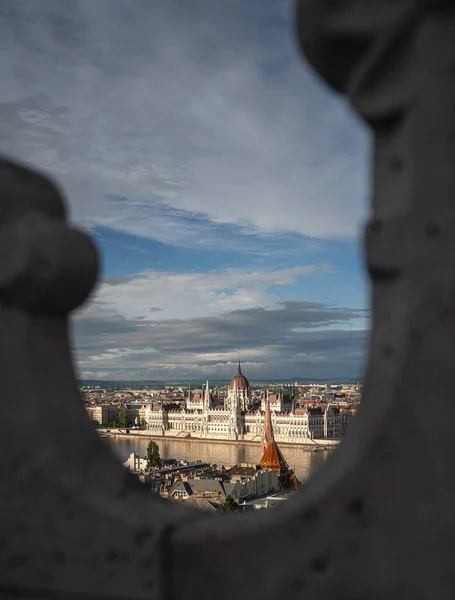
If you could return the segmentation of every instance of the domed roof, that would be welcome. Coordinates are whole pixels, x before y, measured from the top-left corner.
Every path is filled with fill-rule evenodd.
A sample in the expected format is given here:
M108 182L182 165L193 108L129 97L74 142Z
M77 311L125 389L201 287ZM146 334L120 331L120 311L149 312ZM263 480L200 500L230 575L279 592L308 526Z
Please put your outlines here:
M239 390L249 390L250 386L248 380L243 374L241 370L240 360L239 362L237 372L237 373L232 379L228 388L232 390L234 389Z

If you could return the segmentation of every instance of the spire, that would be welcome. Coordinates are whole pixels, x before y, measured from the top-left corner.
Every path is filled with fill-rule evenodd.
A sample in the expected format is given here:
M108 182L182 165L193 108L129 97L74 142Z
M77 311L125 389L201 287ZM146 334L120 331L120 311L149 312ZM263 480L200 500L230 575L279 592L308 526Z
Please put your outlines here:
M270 407L270 402L268 393L267 391L267 396L265 409L264 422L264 432L267 443L274 441L273 427L272 423Z
M240 358L239 359L238 363L238 367L237 371L238 375L242 375L241 367Z
M281 479L283 475L287 479L290 473L289 468L282 453L274 439L273 428L270 407L270 401L268 395L267 396L265 411L263 432L261 440L261 450L262 454L259 466L263 468L278 470L280 471L280 486L284 483Z
M210 393L209 382L207 378L206 383L204 401L205 406L208 410L210 407L211 402L210 399Z
M269 443L274 441L272 420L271 419L270 403L269 399L268 390L267 390L265 402L265 406L264 421L261 438L261 455L264 455L265 452Z
M239 407L239 398L240 400L239 390L237 386L237 382L235 378L234 378L232 398L230 407L231 411L236 412L238 411Z

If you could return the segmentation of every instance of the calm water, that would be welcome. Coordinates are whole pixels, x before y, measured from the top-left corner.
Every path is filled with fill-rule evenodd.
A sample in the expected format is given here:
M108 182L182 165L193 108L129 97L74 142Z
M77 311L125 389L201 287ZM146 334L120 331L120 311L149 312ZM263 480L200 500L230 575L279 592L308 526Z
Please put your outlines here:
M158 440L157 443L159 447L161 456L165 458L184 459L191 461L199 460L220 465L230 466L240 463L257 463L260 458L260 446L226 444L203 442L198 442L186 440ZM301 481L308 479L310 473L324 463L330 451L312 452L297 447L293 448L286 447L281 449L290 467L294 469L297 476ZM105 440L113 449L122 461L126 460L132 451L141 456L145 456L148 440L133 438L112 437Z

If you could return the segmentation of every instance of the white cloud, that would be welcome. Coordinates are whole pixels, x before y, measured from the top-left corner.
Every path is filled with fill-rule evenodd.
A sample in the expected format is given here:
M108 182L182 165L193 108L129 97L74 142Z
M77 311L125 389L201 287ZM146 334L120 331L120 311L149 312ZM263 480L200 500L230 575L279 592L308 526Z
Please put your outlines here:
M84 378L121 379L165 379L225 378L231 376L239 356L248 376L254 378L335 377L359 377L363 365L367 334L364 311L346 308L334 308L320 303L304 302L286 302L269 309L255 308L227 312L220 315L152 321L125 318L108 310L101 304L93 304L92 311L81 313L74 323L79 368Z
M92 302L85 311L95 311L94 305L101 305L105 311L119 315L128 320L137 319L147 322L165 321L171 319L203 317L252 308L278 306L280 297L269 291L272 286L282 287L295 284L305 277L322 268L316 265L303 265L291 268L271 271L226 270L222 271L177 273L171 272L151 271L123 277L109 277L105 279Z
M206 215L213 221L238 224L264 232L291 231L322 237L353 235L365 212L365 140L341 101L322 91L294 48L292 23L284 16L290 9L290 2L268 2L259 16L256 8L238 0L215 7L210 0L195 1L190 8L172 0L166 2L137 0L134 10L120 0L83 0L66 3L44 0L37 6L17 0L11 14L0 18L0 32L6 60L0 60L3 103L0 107L4 125L0 141L0 150L31 162L56 175L68 191L75 220L79 222L103 224L122 231L169 242L184 235L188 243L201 236L200 228L183 225L175 209ZM117 203L108 196L125 196L129 202Z
M224 3L211 0L135 0L134 6L122 0L42 0L38 3L16 0L0 16L0 77L2 82L0 151L36 165L56 176L68 194L74 220L88 227L100 226L189 248L252 248L237 235L221 237L224 224L240 226L242 232L276 240L276 232L295 232L322 238L355 235L366 210L366 138L341 100L324 91L296 51L290 19L291 0L265 0L260 6L240 0ZM240 350L253 376L275 375L268 366L290 374L305 368L316 374L322 362L331 374L358 371L363 335L343 330L361 317L352 310L338 311L308 304L284 306L275 288L301 284L307 274L330 268L315 264L276 270L238 270L180 273L149 271L126 278L107 278L90 305L78 314L75 325L81 371L88 377L154 377L167 372L174 377L206 374L228 376ZM341 330L308 336L308 328L336 327ZM273 255L272 244L261 252Z

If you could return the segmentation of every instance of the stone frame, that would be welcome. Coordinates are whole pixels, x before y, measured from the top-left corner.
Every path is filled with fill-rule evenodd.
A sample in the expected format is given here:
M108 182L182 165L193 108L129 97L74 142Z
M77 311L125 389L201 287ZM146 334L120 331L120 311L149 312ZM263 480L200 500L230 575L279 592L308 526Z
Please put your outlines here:
M366 230L366 255L373 286L373 328L364 399L348 435L323 469L316 473L307 489L284 507L245 519L213 516L155 498L123 469L90 425L78 395L69 349L68 313L82 302L96 282L97 252L86 236L67 225L61 191L43 175L5 159L0 162L0 318L1 322L0 361L5 402L1 446L1 597L209 599L300 597L324 599L453 598L455 581L452 559L455 540L455 454L453 447L455 312L455 260L451 253L455 215L455 88L455 11L448 0L300 0L297 4L297 31L303 52L329 84L346 95L374 133L372 218Z

